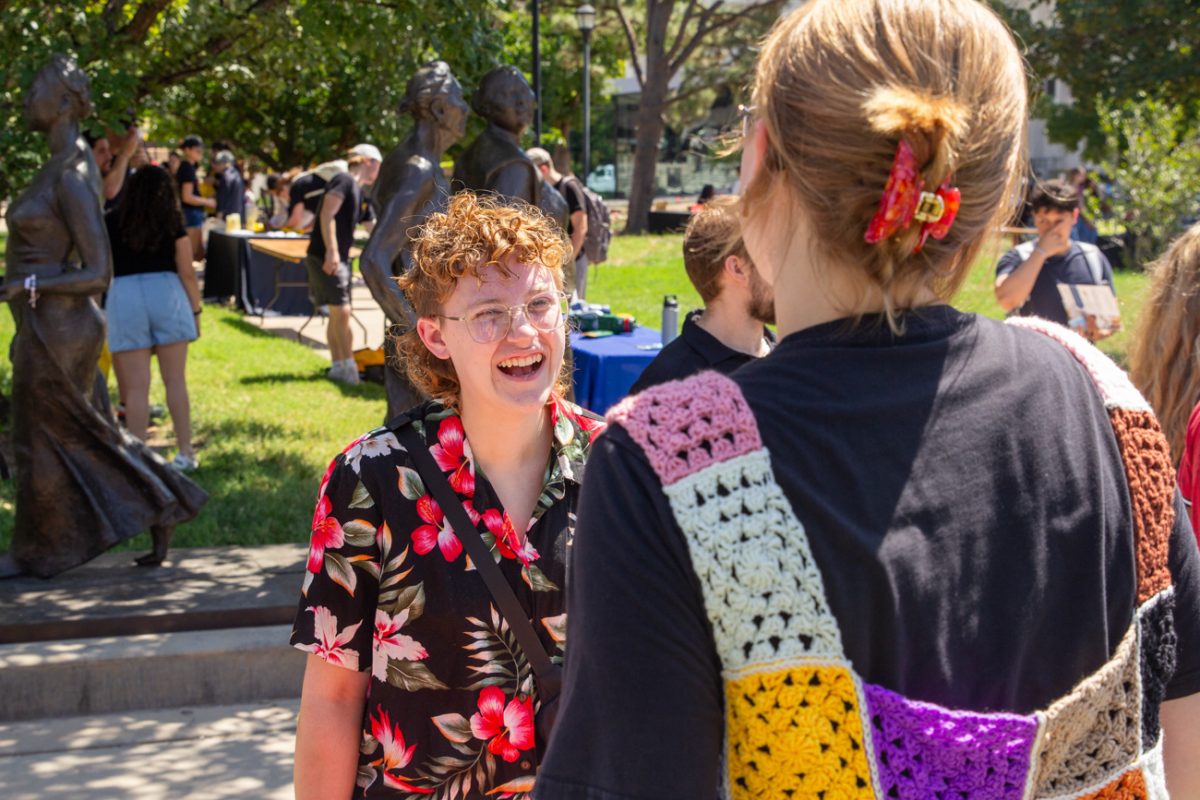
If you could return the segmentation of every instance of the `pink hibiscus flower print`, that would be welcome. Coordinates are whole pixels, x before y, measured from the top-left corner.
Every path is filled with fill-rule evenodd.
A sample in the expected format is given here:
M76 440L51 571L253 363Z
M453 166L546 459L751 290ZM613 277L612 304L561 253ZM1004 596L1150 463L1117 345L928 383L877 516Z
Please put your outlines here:
M377 706L378 717L372 715L370 722L372 736L381 744L383 751L382 758L372 763L381 767L384 784L390 787L414 793L427 794L432 793L433 789L413 786L410 779L393 772L403 768L410 764L416 745L406 747L406 742L399 725L392 726L388 712Z
M483 513L482 518L488 530L494 535L497 547L503 558L516 559L526 566L539 558L539 554L527 538L523 542L519 541L511 520L506 513L502 514L498 509L488 509Z
M426 649L416 640L405 634L400 633L401 628L408 622L409 612L406 608L393 617L377 607L376 611L373 644L372 674L380 682L386 681L388 659L397 660L416 661L424 659L428 656Z
M460 418L452 415L441 422L438 432L438 443L430 447L430 452L440 469L450 473L448 480L455 492L466 497L473 496L475 489L475 480L471 449L465 438L465 434Z
M413 547L418 554L425 555L437 547L448 562L457 559L463 548L449 521L445 519L442 510L435 500L428 495L424 495L416 503L417 514L426 524L420 526L412 532Z
M310 573L317 574L321 571L324 559L324 553L327 548L337 549L344 545L344 535L341 524L335 517L331 516L332 506L330 499L322 494L316 506L314 513L307 568Z
M314 633L317 640L314 644L299 645L300 649L313 653L329 663L351 669L358 669L358 653L354 650L343 647L352 640L362 622L358 622L338 632L337 618L327 607L317 606L306 609L314 614Z
M508 762L514 762L520 757L520 751L533 748L535 739L532 699L519 700L515 697L505 705L505 693L496 686L483 688L478 699L479 712L472 716L470 722L473 735L478 739L488 742L488 751Z

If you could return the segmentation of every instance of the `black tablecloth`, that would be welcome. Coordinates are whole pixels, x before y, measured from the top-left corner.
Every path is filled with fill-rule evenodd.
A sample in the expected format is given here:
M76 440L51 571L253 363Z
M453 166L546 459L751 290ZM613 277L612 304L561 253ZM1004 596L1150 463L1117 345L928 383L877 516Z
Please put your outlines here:
M308 316L313 310L306 286L280 288L278 297L269 309L265 308L275 294L276 282L306 284L306 273L303 265L278 258L251 248L250 241L254 239L270 239L275 237L256 236L243 233L234 234L214 230L210 235L206 262L204 297L209 298L223 298L236 295L238 307L249 313L273 312L284 315Z

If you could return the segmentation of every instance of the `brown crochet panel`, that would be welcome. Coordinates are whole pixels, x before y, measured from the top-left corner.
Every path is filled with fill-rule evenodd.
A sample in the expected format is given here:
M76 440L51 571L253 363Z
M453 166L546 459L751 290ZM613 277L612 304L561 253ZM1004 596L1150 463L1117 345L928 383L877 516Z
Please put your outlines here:
M1123 460L1129 489L1135 530L1138 587L1137 604L1141 604L1172 584L1168 566L1169 538L1174 522L1173 500L1175 477L1168 445L1159 425L1151 412L1115 408L1110 410L1110 418Z

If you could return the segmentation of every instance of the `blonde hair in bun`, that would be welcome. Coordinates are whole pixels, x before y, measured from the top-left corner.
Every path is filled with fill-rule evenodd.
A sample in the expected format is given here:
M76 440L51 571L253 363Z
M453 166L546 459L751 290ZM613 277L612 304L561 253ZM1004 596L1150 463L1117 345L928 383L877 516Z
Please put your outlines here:
M890 323L896 328L896 313L927 286L941 299L948 299L961 285L986 235L1012 216L1025 157L1027 93L1024 65L1011 35L993 11L975 0L810 0L775 26L763 44L753 86L753 102L766 128L768 143L761 169L745 193L744 213L751 214L770 188L782 182L800 204L821 249L842 254L843 261L861 265L868 279L881 290ZM935 187L950 176L963 195L959 213L946 239L928 241L920 253L913 253L920 231L919 222L872 246L862 238L878 207L900 139L910 144L927 187Z

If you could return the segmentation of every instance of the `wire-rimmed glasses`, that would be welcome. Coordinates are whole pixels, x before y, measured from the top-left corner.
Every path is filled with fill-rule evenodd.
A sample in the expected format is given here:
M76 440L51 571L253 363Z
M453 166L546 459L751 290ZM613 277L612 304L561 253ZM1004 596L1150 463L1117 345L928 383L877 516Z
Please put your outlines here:
M485 344L496 342L507 336L511 328L515 314L519 311L535 329L545 332L554 331L561 327L567 317L567 295L554 291L539 294L525 303L512 306L486 305L471 311L464 316L437 315L445 319L465 322L468 334L476 343Z

